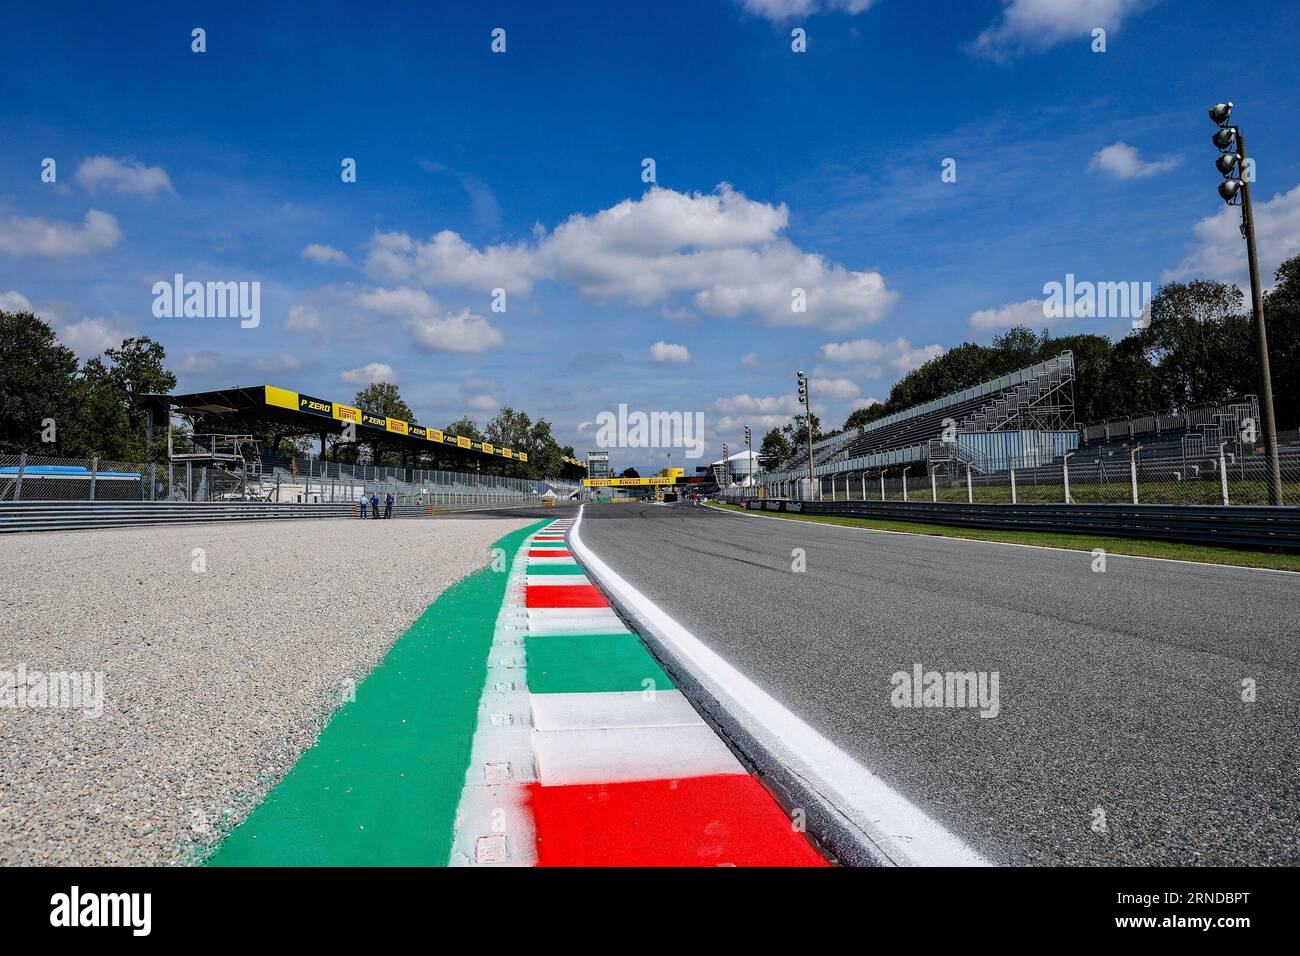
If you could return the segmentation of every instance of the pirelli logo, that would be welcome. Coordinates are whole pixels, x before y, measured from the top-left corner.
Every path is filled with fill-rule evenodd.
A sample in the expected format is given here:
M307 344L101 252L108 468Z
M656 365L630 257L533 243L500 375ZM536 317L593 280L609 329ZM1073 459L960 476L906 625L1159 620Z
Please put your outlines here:
M361 413L359 409L343 405L337 403L333 403L333 417L338 420L352 422L357 424L361 424Z
M473 444L472 440L466 437L460 436L455 436L455 443L461 448L469 449L472 448Z
M494 451L494 446L488 442L484 441L481 446L483 452L491 455Z
M402 420L386 418L386 430L393 433L404 434L408 434L408 423Z
M428 428L426 431L426 439L433 442L442 442L444 439L444 435L441 430L433 428Z

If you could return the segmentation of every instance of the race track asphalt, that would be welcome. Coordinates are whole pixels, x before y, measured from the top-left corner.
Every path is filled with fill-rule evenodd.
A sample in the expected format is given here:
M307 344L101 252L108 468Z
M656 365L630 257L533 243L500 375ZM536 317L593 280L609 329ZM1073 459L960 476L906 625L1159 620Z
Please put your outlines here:
M763 689L991 860L1013 864L1099 865L1300 864L1300 575L1110 556L1104 573L1094 572L1092 554L952 539L884 533L730 513L686 504L588 505L582 523L582 539L599 557ZM890 675L920 665L925 670L998 672L999 714L983 719L977 709L894 707ZM795 549L803 549L807 571L793 571ZM1242 700L1245 680L1254 681L1255 702Z

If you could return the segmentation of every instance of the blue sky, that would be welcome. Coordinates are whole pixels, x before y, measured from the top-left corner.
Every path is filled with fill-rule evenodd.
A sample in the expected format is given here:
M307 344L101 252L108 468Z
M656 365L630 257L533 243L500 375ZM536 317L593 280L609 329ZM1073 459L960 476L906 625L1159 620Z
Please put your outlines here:
M1220 36L1206 25L1227 22L1223 6L1197 0L696 0L640 5L614 3L270 4L73 4L6 8L0 18L9 41L0 105L0 306L31 304L84 356L140 332L165 343L184 390L265 382L344 400L369 379L395 379L422 422L438 427L466 413L482 421L505 403L551 419L561 440L585 452L599 411L615 408L705 412L711 456L749 422L758 434L792 414L795 370L811 371L817 412L834 425L925 359L965 340L986 341L1011 322L1034 319L1047 281L1163 281L1200 275L1242 282L1245 265L1230 211L1218 199L1206 107L1229 97L1259 168L1256 196L1264 270L1300 250L1300 88L1296 58L1300 6L1289 0L1256 1ZM180 272L189 280L261 282L261 321L154 317L152 283ZM1128 319L1055 321L1053 329L1123 335ZM614 450L614 465L659 466L661 452ZM206 29L207 52L191 52L192 28ZM357 182L340 181L343 158L356 159ZM957 160L957 182L940 181L943 159ZM57 160L57 182L41 181L44 158ZM793 288L805 289L807 312L790 310ZM1106 52L1092 52L1094 26L1106 29ZM504 54L489 49L496 27L507 31ZM807 52L791 50L793 29L806 30ZM492 311L492 289L506 289L506 311ZM654 158L656 184L642 181L644 158Z

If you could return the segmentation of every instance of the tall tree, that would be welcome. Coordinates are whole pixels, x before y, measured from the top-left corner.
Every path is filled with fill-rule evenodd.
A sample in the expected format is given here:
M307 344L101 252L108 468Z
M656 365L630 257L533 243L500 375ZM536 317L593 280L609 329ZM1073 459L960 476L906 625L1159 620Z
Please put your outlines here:
M0 420L0 451L12 453L21 451L54 456L63 454L64 434L74 429L78 363L75 354L59 342L50 326L30 312L14 313L0 311ZM51 444L42 442L43 422L53 418L58 442Z
M409 422L415 420L414 412L400 395L400 390L396 384L385 382L374 382L359 390L354 397L353 404L359 409L374 415L403 420ZM409 452L403 445L380 438L370 439L372 454L372 461L377 464L383 464L386 451L396 452L389 458L397 458L405 465Z
M773 468L784 462L792 456L791 446L784 432L779 428L774 427L767 432L762 441L759 451L759 457L764 468Z
M1282 263L1276 273L1276 286L1265 298L1265 307L1277 426L1280 430L1300 427L1300 254Z

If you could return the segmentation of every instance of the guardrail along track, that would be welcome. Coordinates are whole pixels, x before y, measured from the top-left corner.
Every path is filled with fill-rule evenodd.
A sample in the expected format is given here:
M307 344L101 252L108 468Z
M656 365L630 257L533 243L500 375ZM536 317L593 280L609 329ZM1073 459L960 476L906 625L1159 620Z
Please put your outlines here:
M350 502L317 504L248 502L132 502L35 501L31 502L0 502L0 532L70 530L178 523L205 523L226 521L279 520L299 518L341 518L356 517L356 505ZM429 515L428 505L395 505L392 513L394 518L417 518ZM486 506L435 507L434 514L448 511L477 510ZM511 507L517 504L503 502L497 507Z
M746 509L825 515L864 517L990 529L1074 533L1237 546L1300 549L1300 507L1165 505L968 504L888 501L795 501L787 499L745 499Z

